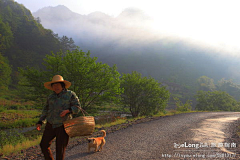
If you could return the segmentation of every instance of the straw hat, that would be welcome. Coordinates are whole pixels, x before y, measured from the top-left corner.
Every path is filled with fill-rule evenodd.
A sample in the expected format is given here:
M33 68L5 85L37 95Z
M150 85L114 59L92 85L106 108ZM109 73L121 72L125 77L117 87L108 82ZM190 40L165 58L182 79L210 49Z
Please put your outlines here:
M62 76L60 75L56 75L51 79L53 80L49 82L45 82L44 85L44 87L50 90L53 90L51 84L54 83L61 82L65 83L65 87L66 89L70 87L71 86L71 82L64 80Z

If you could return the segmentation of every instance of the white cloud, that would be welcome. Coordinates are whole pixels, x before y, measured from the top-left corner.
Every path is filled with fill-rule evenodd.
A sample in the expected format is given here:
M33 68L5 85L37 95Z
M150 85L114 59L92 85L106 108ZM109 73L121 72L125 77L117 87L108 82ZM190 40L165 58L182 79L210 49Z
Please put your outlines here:
M153 31L162 35L162 34L179 39L183 39L189 42L213 48L224 52L228 52L235 55L239 52L240 30L239 32L240 24L238 21L238 17L240 13L239 7L240 1L236 0L150 0L146 1L132 0L100 0L61 0L18 0L19 3L22 3L33 12L43 7L50 6L55 6L59 4L66 6L73 11L82 14L88 14L92 12L99 11L115 17L119 15L125 8L134 7L141 9L155 20L151 23Z

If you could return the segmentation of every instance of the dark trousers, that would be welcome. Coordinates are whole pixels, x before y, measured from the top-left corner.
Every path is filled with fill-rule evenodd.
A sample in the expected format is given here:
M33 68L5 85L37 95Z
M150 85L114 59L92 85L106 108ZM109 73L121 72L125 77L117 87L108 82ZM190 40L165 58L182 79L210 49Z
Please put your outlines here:
M47 123L43 134L42 139L40 143L40 145L42 152L43 153L46 160L54 160L50 147L54 138L56 137L56 160L64 160L65 155L65 151L69 141L69 137L65 131L64 126L59 127L55 128L52 128L52 125L49 123Z

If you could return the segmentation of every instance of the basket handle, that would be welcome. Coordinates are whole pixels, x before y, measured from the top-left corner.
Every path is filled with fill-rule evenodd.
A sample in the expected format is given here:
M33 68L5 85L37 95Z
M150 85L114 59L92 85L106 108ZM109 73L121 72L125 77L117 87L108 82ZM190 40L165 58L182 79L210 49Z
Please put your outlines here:
M85 114L89 115L87 112L80 107L81 113L82 111L83 116L85 116Z

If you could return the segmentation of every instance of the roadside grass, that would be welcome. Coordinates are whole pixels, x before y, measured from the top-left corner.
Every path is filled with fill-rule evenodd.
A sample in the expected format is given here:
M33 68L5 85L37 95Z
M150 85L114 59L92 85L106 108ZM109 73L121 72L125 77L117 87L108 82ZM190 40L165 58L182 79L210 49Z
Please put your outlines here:
M41 140L41 136L38 136L36 139L32 140L26 139L19 143L15 145L11 144L7 144L5 145L1 148L0 149L0 153L4 156L5 156L9 155L13 153L17 153L21 151L22 150L27 149L33 146L35 146L39 144Z
M29 134L21 133L20 133L16 130L13 129L34 126L38 120L38 118L37 118L41 113L41 111L35 110L10 110L6 109L6 107L1 106L0 109L0 139L0 155L6 156L12 153L16 153L24 149L26 149L40 143L41 133L37 133L25 132ZM8 129L6 130L3 129Z
M105 104L101 106L94 105L89 107L87 110L88 113L92 116L99 116L109 114L109 112L128 112L128 110L127 109L115 104L109 103L111 104ZM82 116L82 115L81 111L78 115Z
M166 113L161 112L155 115L156 116L167 116L179 114L186 113L190 113L197 112L199 111L191 111L193 110L185 111L179 111L175 110L171 110L169 111L164 112ZM158 115L159 114L161 115Z
M116 121L108 123L102 124L96 124L95 127L96 128L109 127L120 124L126 123L127 120L125 119L117 119Z
M128 118L116 118L116 120L115 121L103 124L96 124L95 127L96 128L110 127L116 125L125 123L138 120L139 119L145 118L149 116L140 116L142 117ZM182 112L174 110L172 110L168 111L160 112L152 116L155 117L168 116L177 114L186 113L197 112L195 111L190 111Z
M0 125L0 129L21 128L24 127L29 127L35 125L38 119L37 117L41 114L41 112L37 110L5 110L1 112L0 113L0 118L1 120Z
M20 153L21 150L27 149L34 146L39 145L42 136L43 130L43 128L41 131L37 131L36 129L24 133L20 133L15 130L12 129L8 131L0 131L0 155L5 156L9 155L13 153ZM41 127L44 128L44 127L45 126Z

